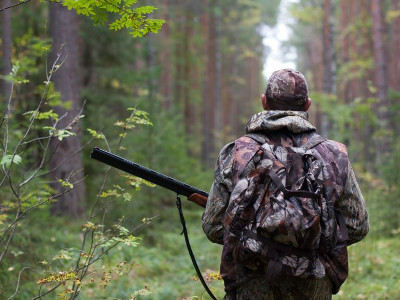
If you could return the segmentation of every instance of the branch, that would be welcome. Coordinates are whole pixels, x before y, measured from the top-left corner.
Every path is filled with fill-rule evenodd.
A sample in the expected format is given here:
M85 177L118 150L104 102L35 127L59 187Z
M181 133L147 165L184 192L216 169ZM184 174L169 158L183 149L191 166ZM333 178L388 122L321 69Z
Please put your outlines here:
M18 276L17 286L15 290L14 294L13 294L7 299L9 300L13 298L14 298L18 291L20 283L21 276L22 272L26 269L30 269L29 267L25 267L21 269Z
M12 240L16 230L17 224L14 224L13 227L13 229L8 239L3 251L0 256L0 264L3 259L4 255L8 252L8 249L10 245L11 241Z
M16 226L16 223L28 213L32 210L46 203L47 203L53 199L55 199L68 192L74 188L70 188L65 190L64 190L59 193L52 196L36 204L31 206L24 211L20 213L18 213L16 217L12 223L10 223L8 227L2 232L2 236L0 238L0 243L1 243L8 231L14 226ZM87 177L84 177L72 183L74 185L75 185L84 180Z
M13 157L11 161L13 161L14 156L15 156L23 142L31 130L35 121L34 115L39 112L39 110L41 107L47 96L47 93L52 75L56 69L56 65L57 63L60 59L60 55L58 55L53 64L51 68L51 70L50 75L47 75L47 81L40 101L36 108L35 112L32 116L29 124L23 136L19 141L13 152ZM0 186L2 186L6 178L10 177L9 176L10 171L13 164L11 163L9 167L5 170L5 174L4 178L0 181ZM6 155L7 146L5 146L5 154L3 155ZM6 125L7 127L7 122Z
M16 6L23 4L24 4L31 1L32 0L26 0L22 2L21 2L8 6L4 7L0 9L0 12L4 10L9 9Z
M96 257L95 257L86 264L79 268L74 269L77 273L85 270L85 274L90 266L99 260L111 250L121 243L119 240L118 242L117 242L106 249L102 249L102 252ZM56 289L61 285L64 283L60 282L53 287L49 290L42 294L41 295L41 291L42 287L46 284L41 284L41 285L39 289L39 295L31 299L34 300L40 299L44 296L50 293ZM147 223L143 223L133 228L129 233L128 231L128 235L130 235L137 230L146 225L147 225ZM149 219L151 221L159 217L159 215L157 215ZM100 245L105 243L106 241L105 242L98 244L95 245L94 248L98 247ZM74 295L79 293L80 292L76 291L75 290ZM92 234L94 233L92 230Z

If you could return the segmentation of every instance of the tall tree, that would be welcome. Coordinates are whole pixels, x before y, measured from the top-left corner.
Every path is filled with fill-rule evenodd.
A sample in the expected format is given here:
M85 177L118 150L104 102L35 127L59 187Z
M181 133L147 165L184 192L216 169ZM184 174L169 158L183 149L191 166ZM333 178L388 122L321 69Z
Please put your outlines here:
M335 86L336 76L336 70L335 49L333 46L333 13L334 9L332 0L324 0L323 28L323 75L322 79L323 83L323 92L326 94L331 95L335 94L336 90ZM330 129L330 122L328 121L325 113L323 113L321 123L321 135L327 136Z
M162 105L165 109L170 110L173 104L172 83L171 77L172 71L172 62L168 51L160 51L160 61L163 65L163 68L161 70L160 87L160 91L162 95L163 99ZM171 25L168 21L163 27L160 33L161 44L163 45L164 49L169 49L171 41ZM163 0L163 19L168 20L172 19L169 5L170 1L168 0Z
M349 25L349 2L345 0L341 0L340 5L341 20L340 21L341 26L340 30L341 34L341 64L344 65L349 61L349 44L348 31L347 29ZM349 83L347 78L343 78L343 75L339 83L340 89L340 97L343 101L348 102L349 88Z
M376 80L378 91L378 97L383 105L387 104L388 99L387 98L388 85L387 74L387 60L384 41L385 39L385 26L383 18L382 5L381 1L377 0L372 0L371 3L372 20L373 28L373 33L375 68ZM385 113L387 113L387 110L379 110L383 114L379 116L385 117Z
M375 71L375 80L377 88L377 96L379 100L379 104L377 108L377 115L380 120L381 128L382 130L388 129L389 115L390 104L388 97L388 84L387 61L385 45L385 27L382 9L382 2L379 0L371 0L372 26L372 31L374 51ZM388 147L388 141L385 137L382 141L377 141L377 150L378 159L387 153Z
M2 62L1 74L6 75L10 73L11 69L12 44L12 38L11 9L6 9L0 12L1 18L1 26L2 30L1 34L2 42L2 59L1 64ZM0 89L0 94L3 99L7 101L10 95L11 91L11 84L3 79ZM11 6L11 0L3 0L3 6L7 7Z
M390 11L395 12L395 16L393 17L393 21L391 33L391 49L390 54L391 52L390 63L390 87L394 90L400 90L400 36L398 33L400 29L400 0L391 0L391 6Z
M392 0L392 5L391 10L395 15L393 21L391 33L391 47L390 68L390 88L394 91L400 92L400 36L398 33L400 30L400 0ZM395 133L400 131L400 122L394 122L394 131ZM393 120L400 119L400 110L396 110L398 112L392 115ZM398 94L393 98L393 103L397 103L397 106L400 102L400 98Z
M54 137L51 144L52 154L49 163L49 167L52 172L51 174L54 180L53 187L59 190L61 189L60 184L57 180L65 180L74 184L74 188L67 193L63 194L53 206L52 212L56 214L61 214L76 218L82 215L85 198L85 184L82 180L84 176L82 160L80 151L81 147L81 143L79 131L79 115L81 108L80 95L81 81L79 69L78 28L78 18L75 12L71 11L57 3L50 3L50 34L53 41L50 57L50 62L54 62L59 55L61 66L55 73L53 78L55 89L61 93L62 100L62 104L56 107L55 110L61 118L57 124L57 129L65 129L74 133L76 135L65 138L61 141Z
M213 163L212 155L215 151L215 141L214 137L215 119L215 111L214 106L216 102L215 96L216 72L216 57L217 45L216 41L217 37L217 33L215 24L216 20L215 11L217 2L212 2L208 9L203 16L202 25L204 32L205 41L204 46L205 47L204 54L206 69L204 78L203 91L204 106L203 115L203 145L202 149L203 153L202 157L204 162L210 167Z
M371 24L370 4L370 0L360 0L360 24L362 24L360 27L359 48L358 53L363 62L367 62L361 70L362 77L359 80L360 89L359 93L363 100L364 104L368 105L369 99L372 99L374 96L370 89L369 85L375 80L372 64L373 43L371 33L371 25L365 27L365 24ZM365 116L358 115L359 125L358 134L362 137L362 146L360 150L359 158L365 162L365 168L372 172L374 164L374 147L366 147L370 144L371 134L373 131L374 125L370 117L366 120Z

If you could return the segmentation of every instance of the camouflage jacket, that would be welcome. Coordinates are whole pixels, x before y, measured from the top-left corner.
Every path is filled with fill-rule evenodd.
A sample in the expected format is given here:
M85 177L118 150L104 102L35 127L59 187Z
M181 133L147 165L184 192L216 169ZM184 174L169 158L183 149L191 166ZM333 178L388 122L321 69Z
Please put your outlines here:
M333 202L335 207L344 217L349 236L347 244L351 244L360 241L369 231L368 216L363 198L347 155L346 147L338 142L328 140L314 148L320 159L326 163L331 183L326 190L327 195ZM216 164L215 177L209 196L206 209L202 220L203 230L211 241L220 244L224 244L224 231L223 220L228 203L240 173L243 168L243 163L251 157L259 147L258 143L252 139L245 136L240 138L233 142L226 145L221 151ZM263 111L253 116L249 121L246 127L246 133L266 134L271 141L275 141L283 146L299 146L304 144L311 136L315 135L315 127L308 122L308 116L306 112L283 111ZM234 268L236 273L234 277L241 280L232 280L231 275L224 278L226 292L232 289L238 289L244 293L248 292L252 295L250 299L264 299L263 295L259 297L252 294L254 279L261 276L235 267L233 262L229 262L227 246L225 244L221 262L221 276L227 270ZM315 263L317 267L312 277L323 279L326 275L319 257ZM264 283L260 293L265 295L270 292L268 283ZM240 152L240 158L236 154ZM245 289L247 284L249 289Z

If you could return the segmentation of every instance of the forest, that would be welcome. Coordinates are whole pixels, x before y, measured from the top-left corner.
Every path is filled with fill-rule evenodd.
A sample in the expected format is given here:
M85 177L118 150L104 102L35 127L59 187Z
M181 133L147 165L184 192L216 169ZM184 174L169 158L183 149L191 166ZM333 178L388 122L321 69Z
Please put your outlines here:
M261 111L260 95L265 92L266 74L274 71L268 63L273 45L265 44L266 32L279 43L282 62L290 62L307 77L312 102L308 117L321 135L345 144L367 205L371 230L365 240L349 247L349 277L334 299L400 299L399 247L400 241L400 0L163 0L159 1L117 0L62 0L58 1L0 0L0 110L0 299L210 299L201 284L187 252L176 204L176 194L90 158L93 147L99 147L208 192L213 180L215 161L222 146L244 134L245 125L252 114ZM218 272L222 247L210 242L201 229L202 208L182 198L184 213L193 250L205 281L218 299L223 299L224 287ZM283 40L278 28L284 22L288 28L290 37Z

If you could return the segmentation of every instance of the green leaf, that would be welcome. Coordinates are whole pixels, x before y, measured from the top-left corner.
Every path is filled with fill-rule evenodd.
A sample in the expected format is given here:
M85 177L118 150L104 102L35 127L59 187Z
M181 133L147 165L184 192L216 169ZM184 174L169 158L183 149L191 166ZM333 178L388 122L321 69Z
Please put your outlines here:
M73 136L77 135L76 134L70 131L63 129L59 130L56 130L52 132L50 132L51 135L58 138L59 141L61 141L66 137Z
M58 181L63 188L71 189L75 186L67 180L59 179Z
M130 299L136 299L138 295L139 296L147 296L151 294L152 292L147 289L141 289L134 292L134 293L130 295Z
M93 137L99 139L103 139L103 137L102 133L98 133L98 132L92 129L88 128L87 130L92 136Z
M88 1L65 0L60 3L70 10L73 9L79 14L84 15L93 20L94 24L106 24L109 18L109 17L115 20L109 24L109 29L114 31L121 30L125 28L129 30L131 35L135 37L140 37L145 35L150 32L157 33L164 22L163 20L155 20L147 18L147 16L156 10L156 7L147 5L135 7L134 6L139 1L135 0L128 0Z
M39 112L37 116L36 115L36 119L40 120L43 119L49 119L51 118L57 121L59 118L58 119L58 114L54 112L52 111L54 110L49 110L51 111L43 112Z
M128 192L124 193L123 192L123 196L122 194L124 201L130 202L132 199L132 195Z
M1 158L0 165L4 165L8 168L12 163L19 164L22 162L22 158L18 155L16 154L14 155L6 155Z
M68 260L66 261L72 260L72 255L70 251L66 250L61 250L58 255L54 256L53 259L54 260Z

